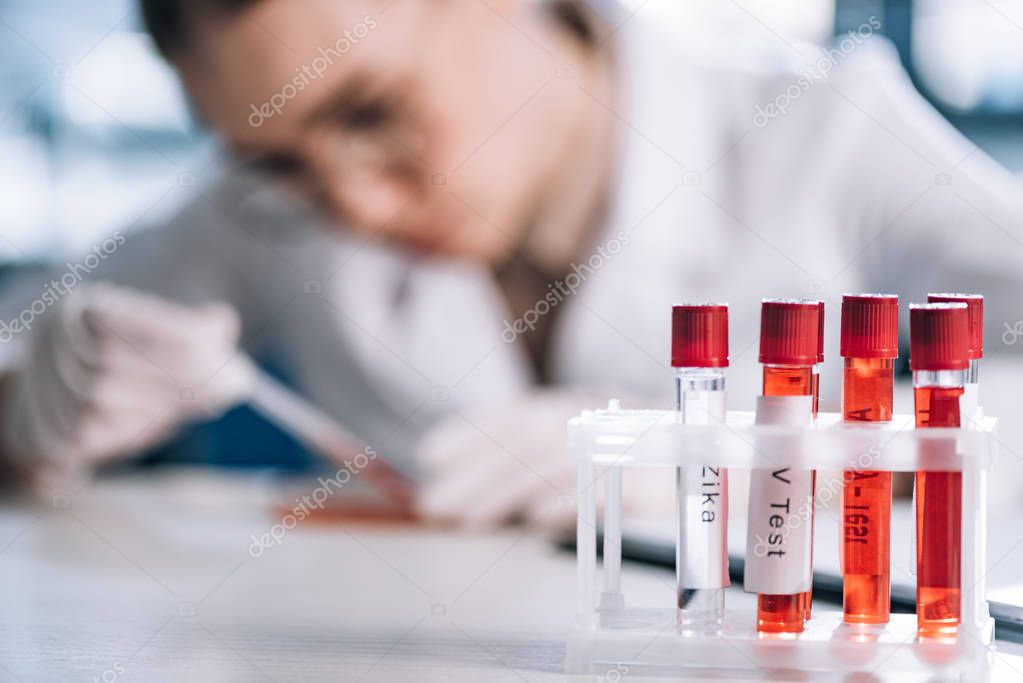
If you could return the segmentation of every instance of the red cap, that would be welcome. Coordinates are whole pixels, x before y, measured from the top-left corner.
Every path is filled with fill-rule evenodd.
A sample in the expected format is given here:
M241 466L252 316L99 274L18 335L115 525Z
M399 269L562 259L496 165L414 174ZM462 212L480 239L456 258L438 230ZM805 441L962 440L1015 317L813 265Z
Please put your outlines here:
M928 297L928 302L935 303L964 303L968 305L969 327L969 359L979 359L983 357L983 337L984 299L983 295L956 293L930 293Z
M820 313L820 305L816 301L772 299L764 299L762 303L759 362L769 364L805 366L811 366L817 363Z
M969 318L967 304L958 303L947 303L911 304L910 311L911 345L910 364L912 370L963 370L969 368Z
M727 367L729 363L728 350L728 304L679 304L672 307L672 356L671 361L673 367Z
M817 302L818 304L818 312L819 316L818 329L818 338L817 363L823 363L825 359L824 353L825 331L825 301L821 300Z
M898 357L898 338L899 304L898 296L885 294L847 294L843 296L841 319L841 357L894 359Z

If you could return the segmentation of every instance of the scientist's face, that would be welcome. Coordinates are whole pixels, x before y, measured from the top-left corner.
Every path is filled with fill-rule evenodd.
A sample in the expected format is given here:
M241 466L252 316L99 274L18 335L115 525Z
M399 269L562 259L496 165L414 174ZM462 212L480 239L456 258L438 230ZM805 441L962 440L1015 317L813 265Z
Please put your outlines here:
M558 103L557 88L547 88L558 62L525 35L539 32L547 22L526 0L493 0L489 3L449 0L263 0L237 16L201 21L194 43L174 60L198 109L236 151L283 176L314 197L334 217L358 232L396 241L421 250L496 262L514 248L534 213L562 152L547 120Z

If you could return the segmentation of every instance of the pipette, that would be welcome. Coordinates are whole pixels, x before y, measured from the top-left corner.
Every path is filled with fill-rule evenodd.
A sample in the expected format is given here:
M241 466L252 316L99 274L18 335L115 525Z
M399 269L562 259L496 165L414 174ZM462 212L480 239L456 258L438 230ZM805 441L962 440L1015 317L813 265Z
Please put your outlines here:
M348 464L356 455L371 452L363 442L353 435L329 415L279 382L257 366L250 357L245 356L239 360L247 366L252 379L250 392L246 397L253 408L263 416L276 424L315 453L338 465ZM360 475L391 502L404 510L411 507L414 486L408 478L381 459L372 457L367 466L360 470Z

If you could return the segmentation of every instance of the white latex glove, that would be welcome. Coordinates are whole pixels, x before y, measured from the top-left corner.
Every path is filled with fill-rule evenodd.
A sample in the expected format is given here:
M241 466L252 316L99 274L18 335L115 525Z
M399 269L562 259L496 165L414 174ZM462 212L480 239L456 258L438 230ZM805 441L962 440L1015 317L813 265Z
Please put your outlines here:
M565 455L567 421L585 409L605 408L611 394L596 391L549 390L532 392L510 403L478 410L454 412L428 431L418 449L418 461L424 476L417 500L418 512L428 518L472 528L484 528L520 519L528 524L537 523L546 527L567 527L574 523L577 468ZM674 497L674 473L666 468L640 471L627 469L623 489L623 511L633 516L670 518ZM602 500L603 480L598 469L597 492ZM633 401L625 400L624 407L640 407Z
M0 447L4 455L29 466L36 463L82 467L139 451L160 442L185 420L217 415L245 397L251 382L250 366L238 359L239 320L234 310L223 303L191 308L133 290L102 284L81 288L46 312L28 338L25 356L8 380L0 410Z

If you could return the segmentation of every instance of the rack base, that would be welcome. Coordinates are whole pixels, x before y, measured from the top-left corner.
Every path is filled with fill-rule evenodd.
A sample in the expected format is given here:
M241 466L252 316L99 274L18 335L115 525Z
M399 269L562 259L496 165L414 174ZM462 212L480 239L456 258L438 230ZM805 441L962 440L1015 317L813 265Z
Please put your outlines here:
M697 676L703 679L771 674L817 680L860 675L855 680L875 681L891 677L897 680L988 681L993 656L993 621L976 633L961 631L955 643L918 642L915 615L896 614L887 625L851 625L843 623L841 612L816 609L805 631L797 636L757 635L748 611L729 613L720 634L680 633L674 609L628 609L598 612L595 624L579 623L571 632L567 644L565 668L567 674L595 675L609 680L628 673L649 676Z

